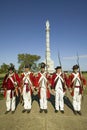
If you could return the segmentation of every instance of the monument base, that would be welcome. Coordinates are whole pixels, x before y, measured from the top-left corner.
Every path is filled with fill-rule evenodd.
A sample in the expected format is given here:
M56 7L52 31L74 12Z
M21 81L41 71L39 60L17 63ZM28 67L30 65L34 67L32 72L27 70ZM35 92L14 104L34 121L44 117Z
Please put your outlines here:
M51 60L49 60L45 63L47 64L46 71L50 73L54 73L55 69L54 68L54 62Z

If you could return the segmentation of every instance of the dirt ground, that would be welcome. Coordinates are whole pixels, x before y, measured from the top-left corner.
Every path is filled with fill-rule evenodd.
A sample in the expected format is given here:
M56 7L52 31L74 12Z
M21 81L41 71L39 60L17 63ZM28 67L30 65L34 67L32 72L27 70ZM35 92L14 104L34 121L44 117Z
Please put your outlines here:
M64 98L65 104L65 113L63 114L59 112L57 113L54 112L54 107L53 102L54 104L54 99L55 98L51 97L51 101L48 101L48 112L47 114L43 112L44 113L39 113L39 106L37 101L35 99L32 104L32 109L30 113L22 113L23 107L21 104L18 104L17 108L14 114L9 113L6 115L4 114L6 110L5 101L6 100L0 100L0 130L87 130L87 96L84 96L84 99L82 103L82 116L78 115L74 115L72 108L71 102L68 101L72 101L72 99Z

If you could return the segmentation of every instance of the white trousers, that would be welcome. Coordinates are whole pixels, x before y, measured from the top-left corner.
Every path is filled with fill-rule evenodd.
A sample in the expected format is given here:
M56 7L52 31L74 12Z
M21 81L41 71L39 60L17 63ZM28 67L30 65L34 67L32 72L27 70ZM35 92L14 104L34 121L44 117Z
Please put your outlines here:
M16 106L16 99L13 93L15 92L12 92L12 98L10 97L11 93L11 90L7 90L6 97L6 107L8 112L9 110L14 111Z
M59 110L64 110L64 99L63 101L64 94L63 89L62 91L59 87L55 92L55 109L57 110L61 109Z
M43 109L47 109L47 100L46 89L45 88L41 88L40 93L40 108Z
M73 104L74 110L79 111L81 110L81 97L82 97L80 93L79 95L79 88L74 88L74 93L73 100Z
M24 105L24 109L29 110L27 109L31 109L31 92L30 91L26 92L26 85L24 85L23 90L23 95Z

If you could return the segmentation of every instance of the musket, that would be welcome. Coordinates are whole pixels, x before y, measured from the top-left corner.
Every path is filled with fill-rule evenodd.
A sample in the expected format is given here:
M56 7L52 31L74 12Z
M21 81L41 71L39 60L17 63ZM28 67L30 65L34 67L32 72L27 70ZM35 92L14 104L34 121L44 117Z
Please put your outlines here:
M79 60L79 56L77 52L77 65L79 66L78 70L79 68L79 73L81 81L81 85L82 91L83 91L83 85L81 72L80 67ZM83 92L82 93L82 100L83 98Z
M19 96L18 87L17 81L15 76L15 72L14 75L14 84L13 82L15 89L15 93L17 97Z
M36 73L38 70L38 68L36 64L37 63L33 63L31 67L32 72Z
M4 94L3 92L4 98L6 98L7 90L8 89L4 89Z
M81 78L81 73L80 68L79 59L78 52L77 55L77 66L78 64L79 68L78 67L80 76Z
M62 67L60 56L59 51L58 53L58 57L59 65Z
M58 58L59 64L61 67L62 70L62 65L59 52L58 53ZM64 76L63 69L62 71L62 72ZM64 86L66 86L65 84L64 82ZM66 89L65 87L63 88Z

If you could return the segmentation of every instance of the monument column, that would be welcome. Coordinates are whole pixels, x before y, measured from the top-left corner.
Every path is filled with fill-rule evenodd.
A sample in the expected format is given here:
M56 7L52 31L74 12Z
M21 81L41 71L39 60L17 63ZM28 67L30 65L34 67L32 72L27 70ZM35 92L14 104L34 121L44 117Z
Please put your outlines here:
M53 71L54 73L54 63L51 59L50 45L50 25L48 19L46 22L46 60L47 68L46 68L48 72L52 73Z

